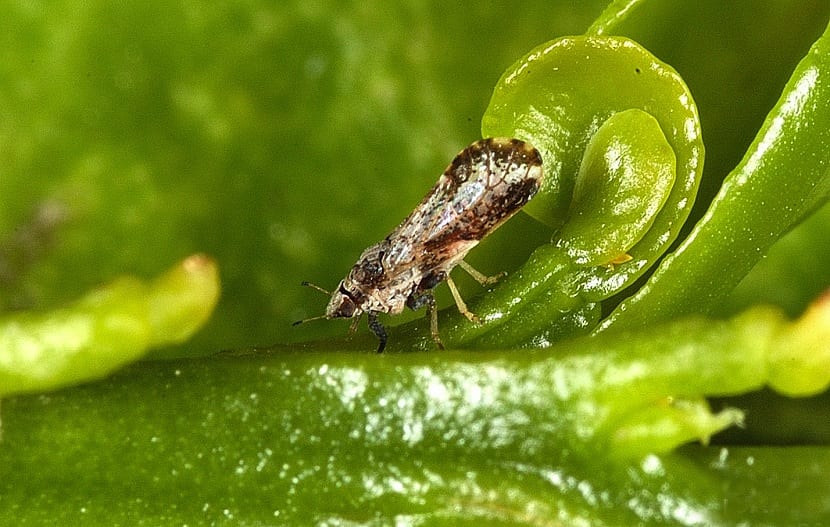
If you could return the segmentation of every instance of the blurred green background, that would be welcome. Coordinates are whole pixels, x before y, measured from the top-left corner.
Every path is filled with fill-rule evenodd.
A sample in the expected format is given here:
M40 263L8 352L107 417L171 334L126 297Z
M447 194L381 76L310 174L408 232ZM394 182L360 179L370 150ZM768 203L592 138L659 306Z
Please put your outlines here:
M98 0L49 3L0 0L0 285L0 310L45 309L67 301L121 273L152 276L187 255L201 250L219 259L224 295L210 324L189 344L157 352L157 356L191 355L344 333L346 322L315 323L291 329L291 321L322 313L326 298L298 285L303 279L333 288L365 247L386 235L417 203L456 152L480 136L479 121L494 85L506 67L534 46L561 35L583 32L607 2L370 3L318 2L111 2ZM827 1L783 1L775 2L653 2L624 26L627 33L683 75L700 107L708 159L696 215L702 214L727 172L737 163L793 68L825 26L830 8ZM519 216L471 256L486 273L512 268L548 233ZM795 313L827 282L826 273L807 276L803 294L787 300ZM793 288L771 293L763 279L731 307L753 303L763 291L774 302Z

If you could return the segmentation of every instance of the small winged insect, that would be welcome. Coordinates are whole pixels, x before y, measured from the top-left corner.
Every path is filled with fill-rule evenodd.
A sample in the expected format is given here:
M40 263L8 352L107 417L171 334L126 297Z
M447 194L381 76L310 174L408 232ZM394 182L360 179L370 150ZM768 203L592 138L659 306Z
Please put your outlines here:
M513 215L537 193L543 178L541 155L530 144L516 139L488 138L473 143L458 154L414 211L384 240L366 249L347 275L332 293L307 282L302 283L331 295L324 315L299 321L295 324L317 319L354 318L351 328L355 329L363 313L367 314L369 327L379 340L378 352L382 352L387 342L387 332L378 319L378 313L399 314L407 307L413 310L426 306L430 320L432 338L439 348L443 348L437 328L437 312L432 289L442 282L446 281L461 313L475 323L478 318L468 310L450 276L451 270L458 264L482 284L491 283L497 278L487 277L476 271L463 261L467 253L481 240Z

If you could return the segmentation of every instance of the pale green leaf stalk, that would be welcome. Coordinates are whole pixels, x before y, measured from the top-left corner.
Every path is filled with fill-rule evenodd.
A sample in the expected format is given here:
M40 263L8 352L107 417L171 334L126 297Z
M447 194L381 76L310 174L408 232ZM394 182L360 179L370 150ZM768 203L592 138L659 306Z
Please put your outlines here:
M781 333L775 345L775 352L770 359L770 385L779 392L793 396L817 394L823 392L830 384L830 345L828 341L830 334L830 291L808 308L800 319ZM807 354L803 350L813 350Z
M0 395L49 390L102 377L145 354L150 348L183 341L200 328L208 319L218 299L219 283L217 267L211 259L203 255L193 255L148 284L133 277L124 277L90 293L67 307L43 313L16 313L0 317Z

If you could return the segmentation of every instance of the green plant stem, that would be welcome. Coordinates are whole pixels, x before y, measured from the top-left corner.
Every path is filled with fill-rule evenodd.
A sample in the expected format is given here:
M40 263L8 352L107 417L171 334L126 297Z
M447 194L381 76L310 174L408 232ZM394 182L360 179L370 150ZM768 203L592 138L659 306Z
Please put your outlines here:
M719 493L723 487L752 488L758 471L696 465L680 456L657 457L651 453L697 437L703 438L735 421L735 413L701 414L699 395L736 393L761 387L771 375L769 365L780 336L802 327L769 310L755 309L726 322L679 321L655 331L584 339L569 346L507 354L500 352L455 352L394 354L275 351L220 355L212 358L136 364L104 381L46 395L12 397L4 402L5 435L0 452L0 496L17 506L0 508L0 523L37 524L45 519L58 524L111 525L138 517L155 525L180 525L198 517L219 525L340 521L382 526L402 517L444 525L483 519L508 525L538 524L556 514L566 522L585 521L592 525L671 524L739 525L727 513ZM772 450L757 453L759 471L781 466ZM639 417L664 424L638 436L631 426ZM817 503L829 503L828 488L817 486L807 493ZM810 518L827 517L827 506L816 506ZM829 364L813 364L808 368L830 372Z

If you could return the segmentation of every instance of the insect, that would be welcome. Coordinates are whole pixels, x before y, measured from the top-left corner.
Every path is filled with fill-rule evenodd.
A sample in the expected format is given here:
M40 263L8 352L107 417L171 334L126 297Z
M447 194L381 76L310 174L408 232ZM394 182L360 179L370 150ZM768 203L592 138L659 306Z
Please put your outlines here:
M436 303L431 290L446 280L460 312L472 322L479 322L477 317L468 310L450 276L451 270L458 264L482 284L493 283L498 277L486 277L462 260L471 249L513 215L534 196L540 187L543 178L542 161L539 152L529 144L518 139L488 138L473 143L458 154L443 173L436 184L407 218L382 241L367 248L335 290L331 292L307 282L302 283L332 296L323 315L295 322L294 325L316 319L355 318L350 329L355 330L363 313L367 314L369 327L379 340L378 353L383 351L387 342L387 332L378 319L378 313L399 314L407 307L413 310L426 306L433 340L438 347L444 349L438 332Z

